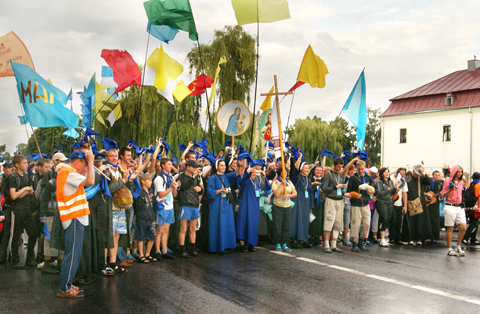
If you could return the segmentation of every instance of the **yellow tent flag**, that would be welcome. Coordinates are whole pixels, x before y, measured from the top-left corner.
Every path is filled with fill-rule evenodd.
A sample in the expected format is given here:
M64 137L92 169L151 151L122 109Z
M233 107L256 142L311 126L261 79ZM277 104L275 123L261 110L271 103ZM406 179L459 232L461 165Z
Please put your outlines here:
M187 96L191 94L192 91L188 89L188 88L182 79L178 83L173 91L173 95L178 102L180 102L184 100Z
M260 110L265 111L269 109L271 109L271 97L273 96L266 96L266 97L263 102L261 106L260 105ZM274 86L272 86L269 92L269 93L273 93L274 91Z
M116 102L114 98L104 90L112 86L105 86L98 84L96 80L95 81L95 102L94 111L97 112L102 108L101 111L108 110L112 110L108 106L104 106L102 105L106 102L114 104Z
M289 9L287 0L232 0L232 5L234 9L238 25L241 25L259 22L262 23L269 23L291 18L290 17ZM258 9L258 15L257 12L257 7Z
M212 83L212 88L208 102L206 110L206 114L208 115L209 108L214 96L216 92L216 82L218 78L221 69L220 66L221 64L225 64L227 61L225 56L222 56L219 61L217 67L215 75L213 85Z
M114 112L115 120L117 120L121 118L122 116L122 112L120 102L115 108L113 111Z
M99 114L97 114L95 119L106 127L108 128L108 127L105 122L101 115Z
M297 80L302 82L309 83L311 87L315 87L322 88L326 86L325 76L329 73L326 65L322 59L316 55L310 45L307 49L301 64Z
M156 70L155 76L154 85L158 90L164 91L168 82L169 77L175 81L178 76L183 72L183 67L180 63L173 59L165 53L162 45L160 49L156 48L154 52L150 56L147 61L146 65Z

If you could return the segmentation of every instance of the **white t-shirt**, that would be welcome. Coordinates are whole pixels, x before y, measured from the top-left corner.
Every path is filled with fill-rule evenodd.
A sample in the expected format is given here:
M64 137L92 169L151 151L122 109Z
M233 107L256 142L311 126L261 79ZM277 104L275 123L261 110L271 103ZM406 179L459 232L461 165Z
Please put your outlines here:
M167 190L167 185L161 174L160 174L155 178L154 183L154 185L156 193L157 202L160 202L162 199L165 200L163 204L164 204L165 210L173 210L173 200L174 202L173 196L173 192L170 192L166 197L162 198L159 197L158 192L163 192Z
M400 191L397 192L398 198L394 203L394 206L398 206L399 207L403 206L402 197L403 199L403 192L407 193L408 191L408 186L405 181L405 183L403 187L402 187ZM394 183L394 187L395 186L397 182L397 178L394 175L391 175L391 179ZM398 182L400 182L400 177L397 177L399 178Z
M67 178L64 188L64 195L67 196L74 194L78 189L80 185L85 179L85 178L87 178L82 175L75 172L70 172ZM84 215L76 218L82 225L87 226L88 226L89 222L88 219L88 215ZM70 226L72 220L68 220L66 221L62 221L63 228L66 229ZM71 167L66 164L59 168L59 169L63 167Z

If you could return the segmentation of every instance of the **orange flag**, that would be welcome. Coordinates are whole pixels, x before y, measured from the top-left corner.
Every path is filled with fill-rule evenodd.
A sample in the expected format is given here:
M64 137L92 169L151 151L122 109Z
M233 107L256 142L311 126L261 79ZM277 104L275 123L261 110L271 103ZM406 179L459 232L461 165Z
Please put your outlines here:
M16 34L12 31L1 37L0 38L0 77L14 76L14 74L9 60L16 62L24 64L30 67L35 70L31 57L25 45Z

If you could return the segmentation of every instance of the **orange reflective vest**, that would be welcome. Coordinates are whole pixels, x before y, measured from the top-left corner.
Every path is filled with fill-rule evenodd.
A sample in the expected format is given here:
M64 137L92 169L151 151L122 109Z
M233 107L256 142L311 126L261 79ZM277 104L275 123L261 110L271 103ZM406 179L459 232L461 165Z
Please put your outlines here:
M58 171L57 176L57 183L56 196L58 205L58 209L60 214L60 220L65 221L69 220L90 214L89 208L84 189L84 188L81 184L76 192L69 196L64 195L64 190L65 184L70 173L76 173L76 170L70 167L63 167Z

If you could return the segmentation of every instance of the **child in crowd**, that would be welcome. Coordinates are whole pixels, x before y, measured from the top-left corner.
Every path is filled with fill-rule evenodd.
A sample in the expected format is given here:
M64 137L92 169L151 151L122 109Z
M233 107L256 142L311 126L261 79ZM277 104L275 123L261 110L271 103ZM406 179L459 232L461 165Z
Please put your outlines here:
M136 215L136 224L135 241L138 242L138 248L139 256L138 261L141 263L157 262L156 258L150 255L150 252L153 246L156 236L155 227L155 221L156 215L153 208L153 193L151 189L152 183L152 177L148 174L142 174L139 179L142 188L140 194L134 203L134 207ZM144 255L144 241L147 240L146 251Z

